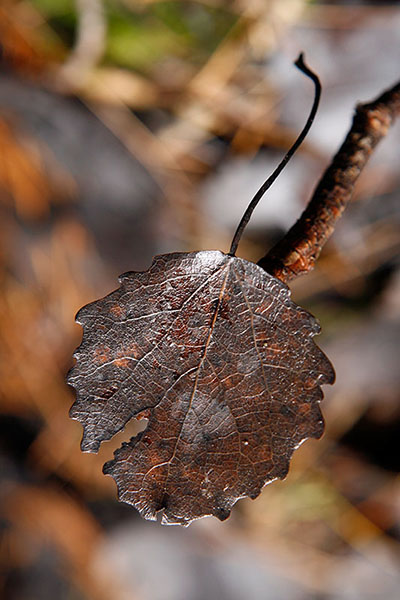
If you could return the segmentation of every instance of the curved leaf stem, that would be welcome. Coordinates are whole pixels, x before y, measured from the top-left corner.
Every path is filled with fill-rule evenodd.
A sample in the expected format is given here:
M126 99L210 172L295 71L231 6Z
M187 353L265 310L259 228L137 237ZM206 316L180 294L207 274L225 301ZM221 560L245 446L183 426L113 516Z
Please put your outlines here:
M305 64L302 52L294 64L298 68L314 82L315 86L315 92L314 101L307 121L303 129L294 143L277 167L256 193L247 208L235 232L228 255L235 256L237 248L244 230L251 217L254 210L265 193L272 185L303 141L311 127L317 111L321 94L321 85L318 76Z

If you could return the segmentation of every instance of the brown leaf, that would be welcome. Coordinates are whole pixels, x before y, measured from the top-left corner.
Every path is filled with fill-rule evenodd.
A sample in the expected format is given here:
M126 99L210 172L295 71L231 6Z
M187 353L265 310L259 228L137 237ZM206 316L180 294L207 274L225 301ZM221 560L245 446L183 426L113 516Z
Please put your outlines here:
M196 518L212 514L222 520L228 517L236 500L246 496L255 498L266 483L286 476L293 451L308 437L319 438L323 431L323 420L318 403L322 399L321 384L334 382L332 365L311 338L319 332L319 326L313 317L291 301L289 288L253 263L215 251L163 255L156 257L148 272L122 274L120 288L104 298L88 305L78 312L77 321L84 326L83 342L75 354L77 361L67 380L76 390L77 398L70 415L84 426L82 449L89 452L98 450L101 441L109 439L133 417L149 419L147 428L116 451L114 460L105 464L104 472L113 476L118 486L120 500L134 505L145 519L155 519L157 511L163 509L163 522L187 525Z

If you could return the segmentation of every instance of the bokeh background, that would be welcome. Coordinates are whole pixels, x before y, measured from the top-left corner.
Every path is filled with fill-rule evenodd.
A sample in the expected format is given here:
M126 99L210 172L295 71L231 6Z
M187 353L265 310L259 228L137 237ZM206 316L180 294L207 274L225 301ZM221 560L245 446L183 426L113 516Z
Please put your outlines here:
M2 0L0 7L1 66L0 71L0 474L0 596L8 600L204 600L398 599L400 586L400 398L399 391L400 275L398 254L400 243L400 126L394 126L361 176L354 198L314 271L292 283L294 299L318 317L324 330L318 342L336 366L337 384L325 388L324 413L328 427L323 439L308 441L295 454L287 480L267 486L257 500L239 500L228 522L205 518L184 529L143 521L132 507L117 502L114 481L102 475L101 467L123 440L135 433L135 423L102 447L98 456L80 453L81 426L67 417L74 395L64 380L82 333L73 315L83 305L116 289L118 273L148 268L154 253L208 249L228 250L233 231L250 198L278 162L303 125L312 100L312 85L292 64L301 49L324 83L321 108L307 141L254 214L238 253L256 262L298 217L319 177L349 128L355 103L372 99L400 78L400 8L397 2L308 2L304 0L201 0L191 1L119 0Z

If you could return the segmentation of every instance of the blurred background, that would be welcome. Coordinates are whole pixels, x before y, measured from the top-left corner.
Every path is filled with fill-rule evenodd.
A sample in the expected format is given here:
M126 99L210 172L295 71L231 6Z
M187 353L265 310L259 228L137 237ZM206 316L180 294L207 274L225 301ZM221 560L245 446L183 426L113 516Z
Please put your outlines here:
M360 179L354 199L313 272L292 282L293 298L319 318L324 332L317 341L335 365L337 383L326 388L322 407L328 427L322 440L306 442L295 454L288 478L265 488L258 500L239 500L228 522L205 518L184 529L143 521L132 507L117 502L114 480L101 474L102 465L135 430L132 424L94 456L80 453L81 426L67 417L74 395L64 380L82 333L73 316L82 305L115 290L119 273L147 268L156 253L210 249L228 250L233 232L249 200L276 165L302 127L312 101L313 86L292 64L301 49L324 83L321 108L307 141L256 210L237 254L256 262L298 217L318 179L348 130L356 102L369 101L400 78L400 8L397 2L323 2L300 0L2 0L0 7L1 70L0 75L0 565L0 596L8 600L140 600L271 599L276 600L397 599L400 587L400 412L398 343L400 330L400 171L400 123L391 129Z

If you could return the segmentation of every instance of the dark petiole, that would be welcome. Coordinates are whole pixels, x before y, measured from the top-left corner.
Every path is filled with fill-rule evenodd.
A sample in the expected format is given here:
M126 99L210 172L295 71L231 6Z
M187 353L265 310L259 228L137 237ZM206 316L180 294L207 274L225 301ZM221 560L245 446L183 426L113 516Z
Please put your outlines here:
M308 68L304 61L302 52L294 64L298 68L314 82L315 86L315 92L314 101L307 121L303 129L294 143L272 174L263 184L252 199L243 216L237 228L232 241L230 250L228 254L231 256L235 256L240 239L246 226L249 221L254 210L264 194L272 185L291 158L297 150L303 141L311 127L317 111L321 94L321 85L318 76Z

